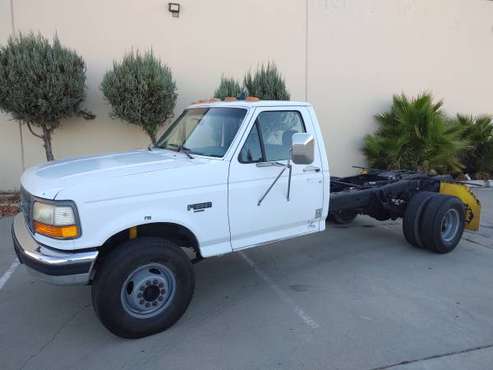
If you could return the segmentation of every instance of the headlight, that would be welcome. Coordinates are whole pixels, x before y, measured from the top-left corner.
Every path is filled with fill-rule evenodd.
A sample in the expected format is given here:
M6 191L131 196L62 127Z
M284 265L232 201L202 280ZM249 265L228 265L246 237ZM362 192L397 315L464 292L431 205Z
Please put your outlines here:
M50 237L60 239L72 239L80 236L80 230L76 220L74 207L66 204L58 205L55 203L45 203L41 201L35 201L33 205L33 226L35 232Z

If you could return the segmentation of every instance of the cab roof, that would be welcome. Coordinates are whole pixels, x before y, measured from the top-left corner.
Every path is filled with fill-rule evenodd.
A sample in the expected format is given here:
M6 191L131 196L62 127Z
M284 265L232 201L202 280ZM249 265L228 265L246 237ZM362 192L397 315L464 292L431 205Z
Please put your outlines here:
M188 108L222 107L241 108L266 107L278 107L303 106L307 107L312 105L310 103L298 101L288 101L266 100L251 101L243 100L235 100L233 101L224 101L206 102L194 104L190 105Z

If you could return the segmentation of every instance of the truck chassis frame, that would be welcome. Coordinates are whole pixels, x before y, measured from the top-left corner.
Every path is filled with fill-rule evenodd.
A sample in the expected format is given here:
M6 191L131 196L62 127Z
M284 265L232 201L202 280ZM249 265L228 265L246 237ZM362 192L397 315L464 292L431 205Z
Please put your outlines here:
M407 206L412 198L420 192L444 193L458 197L464 203L466 212L465 216L466 228L474 230L479 229L480 203L463 183L453 180L450 175L438 176L430 176L425 174L408 171L390 171L367 169L362 168L362 174L348 177L331 177L331 183L330 208L329 217L339 214L353 215L362 214L367 215L381 221L400 218L404 217ZM448 187L452 187L456 190L451 193Z

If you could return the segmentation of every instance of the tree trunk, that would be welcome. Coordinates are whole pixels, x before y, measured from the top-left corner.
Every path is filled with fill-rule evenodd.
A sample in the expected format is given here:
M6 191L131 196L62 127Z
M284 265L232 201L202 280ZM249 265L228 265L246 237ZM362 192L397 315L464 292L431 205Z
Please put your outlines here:
M43 132L42 139L43 139L46 156L47 161L53 161L54 159L53 150L52 152L51 136L52 130L47 127L46 125L42 125Z
M156 134L155 132L151 132L149 129L147 132L151 140L152 145L155 146L157 142Z

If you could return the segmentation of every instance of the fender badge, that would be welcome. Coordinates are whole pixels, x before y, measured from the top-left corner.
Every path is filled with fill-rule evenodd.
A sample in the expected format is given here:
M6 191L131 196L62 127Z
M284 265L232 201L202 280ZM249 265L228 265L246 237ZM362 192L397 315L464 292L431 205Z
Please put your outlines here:
M195 212L202 212L207 208L211 208L212 206L212 202L205 202L201 203L191 204L187 205L187 211L193 210Z

